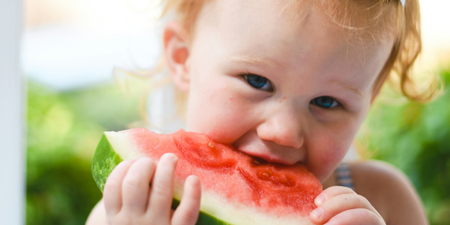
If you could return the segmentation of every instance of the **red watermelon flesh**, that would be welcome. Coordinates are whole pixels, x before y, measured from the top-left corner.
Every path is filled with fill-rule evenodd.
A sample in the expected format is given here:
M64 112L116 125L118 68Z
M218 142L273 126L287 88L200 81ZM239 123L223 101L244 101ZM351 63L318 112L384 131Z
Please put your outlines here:
M270 163L258 158L252 157L237 150L231 145L222 144L215 141L206 135L182 130L172 134L157 134L142 128L116 132L105 132L106 137L116 153L124 160L142 157L149 157L157 161L163 154L171 152L179 158L176 171L174 198L180 199L184 181L189 175L193 174L199 177L202 183L202 211L230 224L310 224L308 217L309 213L315 208L314 199L322 190L322 185L314 175L308 171L304 165L298 164L289 166L280 164Z

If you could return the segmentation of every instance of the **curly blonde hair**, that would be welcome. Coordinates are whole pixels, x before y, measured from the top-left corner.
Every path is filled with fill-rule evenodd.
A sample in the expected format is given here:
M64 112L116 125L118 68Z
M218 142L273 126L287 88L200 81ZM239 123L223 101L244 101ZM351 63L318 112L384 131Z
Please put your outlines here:
M418 83L412 75L412 67L422 49L420 11L419 0L407 0L404 6L397 0L333 0L325 1L303 0L286 0L288 5L294 9L298 9L306 3L318 8L328 16L331 22L347 30L351 33L365 40L371 38L375 40L381 36L395 34L395 40L391 52L384 66L375 83L374 89L374 93L378 93L386 80L389 80L400 93L409 99L415 101L428 101L434 97L438 89L438 79L434 76L430 76L427 88L419 87ZM213 0L162 0L163 11L162 17L170 11L175 11L177 19L190 34L195 28L196 20L200 12L204 5Z

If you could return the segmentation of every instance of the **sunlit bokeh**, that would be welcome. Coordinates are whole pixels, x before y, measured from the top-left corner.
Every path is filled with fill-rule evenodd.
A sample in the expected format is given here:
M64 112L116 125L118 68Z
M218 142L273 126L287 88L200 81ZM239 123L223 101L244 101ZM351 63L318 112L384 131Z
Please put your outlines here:
M160 51L158 25L158 19L161 12L158 1L148 0L96 0L92 1L84 0L77 1L63 0L27 0L25 4L25 29L23 41L23 67L25 72L30 79L38 81L60 90L77 88L88 85L106 81L112 79L112 71L113 67L130 68L152 68Z
M431 1L424 0L420 1L421 6L422 24L423 52L422 57L421 55L419 62L421 69L428 70L448 63L450 58L450 24L447 19L443 15L447 14L450 7L450 1L442 0L435 0Z

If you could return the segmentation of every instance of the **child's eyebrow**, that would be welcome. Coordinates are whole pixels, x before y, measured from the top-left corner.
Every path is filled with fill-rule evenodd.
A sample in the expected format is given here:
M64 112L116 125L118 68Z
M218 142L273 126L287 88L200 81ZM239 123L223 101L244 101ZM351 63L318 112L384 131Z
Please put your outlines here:
M274 66L276 63L272 60L264 57L252 55L242 55L240 56L231 56L230 59L231 61L239 63L259 64L267 65L270 66Z
M338 81L334 81L334 83L336 83L346 89L360 96L360 97L364 97L364 95L356 88L344 82Z

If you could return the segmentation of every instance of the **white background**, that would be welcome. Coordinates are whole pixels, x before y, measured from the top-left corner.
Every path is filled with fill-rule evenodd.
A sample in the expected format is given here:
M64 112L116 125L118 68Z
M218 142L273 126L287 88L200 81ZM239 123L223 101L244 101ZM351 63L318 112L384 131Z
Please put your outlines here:
M24 145L25 147L24 118L24 83L20 71L19 54L22 26L22 1L18 0L0 0L0 156L0 224L11 225L24 224L24 219L25 168Z

